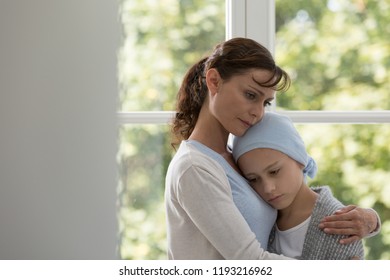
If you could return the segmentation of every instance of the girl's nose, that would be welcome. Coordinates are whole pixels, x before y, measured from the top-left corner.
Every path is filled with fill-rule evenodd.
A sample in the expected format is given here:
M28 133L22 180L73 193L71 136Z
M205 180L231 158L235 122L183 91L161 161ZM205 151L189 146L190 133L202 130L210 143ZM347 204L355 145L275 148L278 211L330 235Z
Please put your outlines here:
M265 180L263 183L264 192L268 194L270 194L274 192L275 190L275 185L272 180Z

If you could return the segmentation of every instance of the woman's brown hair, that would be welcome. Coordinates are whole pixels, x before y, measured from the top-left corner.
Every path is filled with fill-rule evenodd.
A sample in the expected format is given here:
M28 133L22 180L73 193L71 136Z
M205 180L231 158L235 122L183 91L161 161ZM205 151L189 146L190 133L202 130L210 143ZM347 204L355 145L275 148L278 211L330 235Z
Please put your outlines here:
M266 87L273 88L278 91L286 91L290 84L290 79L287 73L282 69L276 65L271 53L263 46L254 40L246 38L234 38L216 45L211 55L202 59L193 65L187 72L184 77L180 88L177 95L176 114L173 120L172 129L173 138L172 145L174 146L180 143L180 141L188 139L194 128L198 118L201 107L208 93L208 89L205 80L205 74L209 69L214 68L218 71L222 79L225 81L229 80L232 76L243 74L252 69L267 70L274 74L269 80L259 85Z

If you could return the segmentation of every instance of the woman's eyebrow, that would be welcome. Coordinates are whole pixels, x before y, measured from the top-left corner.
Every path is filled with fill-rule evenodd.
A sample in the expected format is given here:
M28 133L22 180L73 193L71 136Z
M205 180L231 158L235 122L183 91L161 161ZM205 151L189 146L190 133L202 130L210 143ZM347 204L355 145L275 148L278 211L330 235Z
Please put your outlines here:
M272 84L272 80L274 80L274 77L273 77L270 79L266 81L262 82L259 81L255 79L255 78L252 74L252 77L251 77L254 82L261 87L269 87L266 85L271 84ZM275 87L273 86L269 86L273 88Z
M251 85L248 85L249 87L258 93L263 96L265 96L265 93L260 89Z

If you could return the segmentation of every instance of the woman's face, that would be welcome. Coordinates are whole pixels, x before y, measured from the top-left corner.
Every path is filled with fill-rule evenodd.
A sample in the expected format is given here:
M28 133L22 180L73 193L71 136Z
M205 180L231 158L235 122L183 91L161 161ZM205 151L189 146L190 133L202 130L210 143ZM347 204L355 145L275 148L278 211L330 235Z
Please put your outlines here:
M261 70L255 69L243 74L234 76L228 80L218 84L218 87L214 93L210 90L210 110L223 127L230 133L237 136L242 136L248 128L262 119L266 105L267 107L274 98L275 94L275 89L260 86L259 84L267 81L272 77L270 72L266 70Z

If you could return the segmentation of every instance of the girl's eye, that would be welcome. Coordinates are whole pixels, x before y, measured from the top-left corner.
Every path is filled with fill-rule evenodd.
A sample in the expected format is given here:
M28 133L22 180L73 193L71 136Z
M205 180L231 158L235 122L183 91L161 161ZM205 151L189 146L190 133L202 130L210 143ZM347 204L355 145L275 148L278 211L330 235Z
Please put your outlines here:
M255 183L256 182L256 178L247 178L248 183L251 184Z
M277 175L279 173L280 169L278 169L270 171L270 174L273 175Z
M269 101L265 101L264 104L265 107L270 106L271 106L271 102Z

